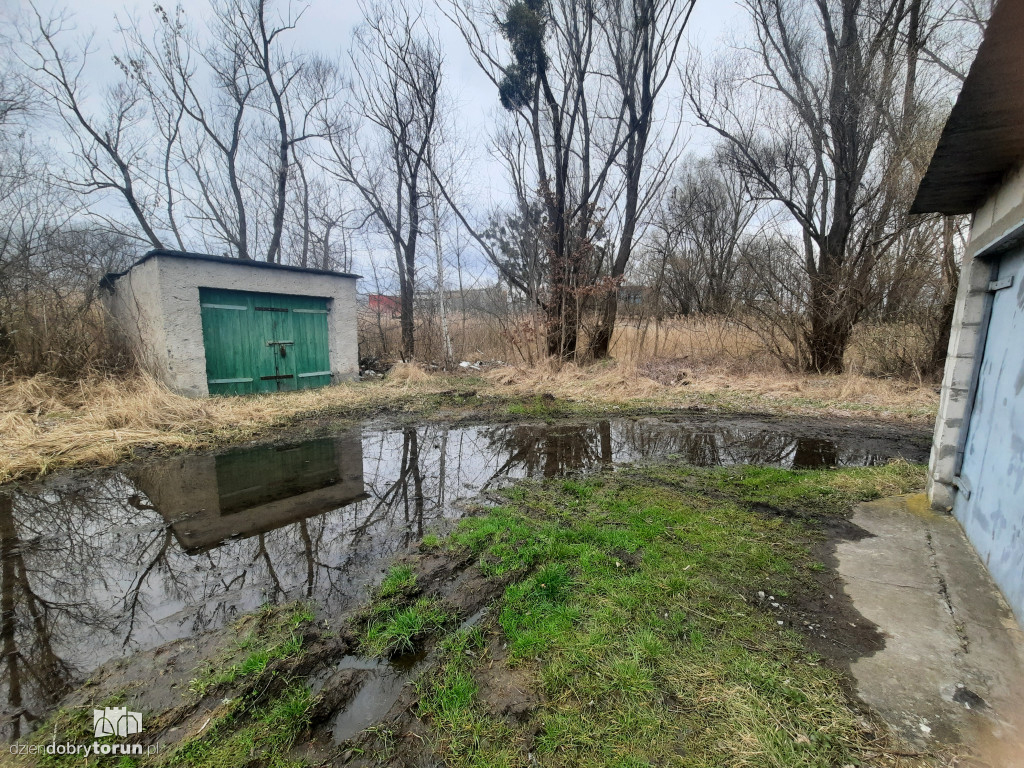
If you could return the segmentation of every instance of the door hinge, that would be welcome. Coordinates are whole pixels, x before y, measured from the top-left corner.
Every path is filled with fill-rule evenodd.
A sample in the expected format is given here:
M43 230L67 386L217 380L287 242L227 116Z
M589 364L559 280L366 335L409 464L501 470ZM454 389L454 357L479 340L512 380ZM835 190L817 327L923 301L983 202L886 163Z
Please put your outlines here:
M988 292L996 292L1013 286L1014 282L1014 276L1012 275L1007 277L992 281L988 284Z
M952 479L952 485L957 488L965 501L970 500L972 492L970 484L965 477L957 476Z

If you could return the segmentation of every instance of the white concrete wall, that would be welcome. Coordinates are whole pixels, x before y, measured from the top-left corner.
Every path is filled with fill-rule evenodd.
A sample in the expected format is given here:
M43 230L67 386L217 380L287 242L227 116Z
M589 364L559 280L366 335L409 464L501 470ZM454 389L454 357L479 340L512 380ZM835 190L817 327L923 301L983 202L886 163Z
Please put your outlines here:
M240 261L221 262L166 255L156 255L135 266L115 282L107 303L111 313L148 370L175 391L190 396L208 396L199 293L199 287L279 294L328 298L329 356L333 382L355 377L358 373L356 282L355 277L252 266Z
M970 240L964 256L940 398L939 409L930 457L927 493L934 509L948 511L952 509L956 491L953 481L956 469L956 454L967 414L969 391L982 332L982 324L992 272L991 263L976 257L1004 241L1024 224L1024 166L1010 174L975 213Z
M166 381L166 348L163 317L159 311L160 303L160 284L155 260L151 259L135 267L116 281L116 290L103 292L104 303L118 330L124 336L142 367L158 378Z

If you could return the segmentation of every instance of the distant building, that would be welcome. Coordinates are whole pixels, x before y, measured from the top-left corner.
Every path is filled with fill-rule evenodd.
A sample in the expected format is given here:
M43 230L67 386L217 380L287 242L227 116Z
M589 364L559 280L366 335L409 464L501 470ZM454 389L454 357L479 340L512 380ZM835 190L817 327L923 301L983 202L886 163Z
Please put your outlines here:
M239 394L313 388L358 375L358 352L356 322L356 275L178 251L152 250L123 273L110 273L101 281L107 310L144 367L173 390L184 395Z
M1024 46L1024 2L1000 0L994 9L983 42L949 118L913 206L913 213L974 214L971 237L964 257L929 467L928 492L933 508L953 511L1020 620L1024 624Z
M401 314L401 301L399 297L381 294L369 294L367 304L370 311L382 315L386 315L398 318Z
M640 315L651 308L651 303L655 298L653 289L645 286L624 284L619 286L617 293L618 312L624 315Z

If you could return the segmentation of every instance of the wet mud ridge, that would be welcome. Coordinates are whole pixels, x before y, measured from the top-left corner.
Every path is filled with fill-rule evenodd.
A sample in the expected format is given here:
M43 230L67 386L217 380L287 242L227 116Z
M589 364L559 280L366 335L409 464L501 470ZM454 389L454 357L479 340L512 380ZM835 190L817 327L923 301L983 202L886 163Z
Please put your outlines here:
M303 737L293 750L293 756L318 764L348 764L367 749L384 755L380 740L393 730L414 728L415 681L436 662L436 635L415 635L412 651L380 658L365 654L359 639L367 615L359 610L330 624L318 618L302 603L265 608L228 626L108 663L96 670L85 685L61 700L55 728L67 727L62 714L96 706L98 702L116 702L146 713L145 733L128 741L167 750L180 749L208 731L212 723L254 715L266 703L282 698L295 683L309 688L311 702L302 725ZM425 599L435 601L448 618L447 631L465 630L489 621L487 606L504 590L507 581L485 578L470 557L417 553L398 557L394 567L411 569L416 587L402 596L403 604ZM481 698L497 711L515 717L532 711L538 700L527 682L516 684L517 672L496 670L493 675L481 676ZM504 655L498 642L489 652L499 661ZM282 644L290 646L287 653L275 659ZM253 656L261 656L261 664L252 664Z

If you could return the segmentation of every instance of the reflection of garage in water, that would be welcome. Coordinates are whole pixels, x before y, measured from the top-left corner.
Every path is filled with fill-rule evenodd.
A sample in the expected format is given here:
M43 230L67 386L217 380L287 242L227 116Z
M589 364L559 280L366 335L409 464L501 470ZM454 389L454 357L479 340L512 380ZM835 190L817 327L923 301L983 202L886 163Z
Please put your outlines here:
M131 479L168 523L182 548L191 555L217 547L226 539L250 537L369 498L364 490L361 441L359 431L336 436L289 445L272 445L236 450L216 455L184 456L148 467Z

